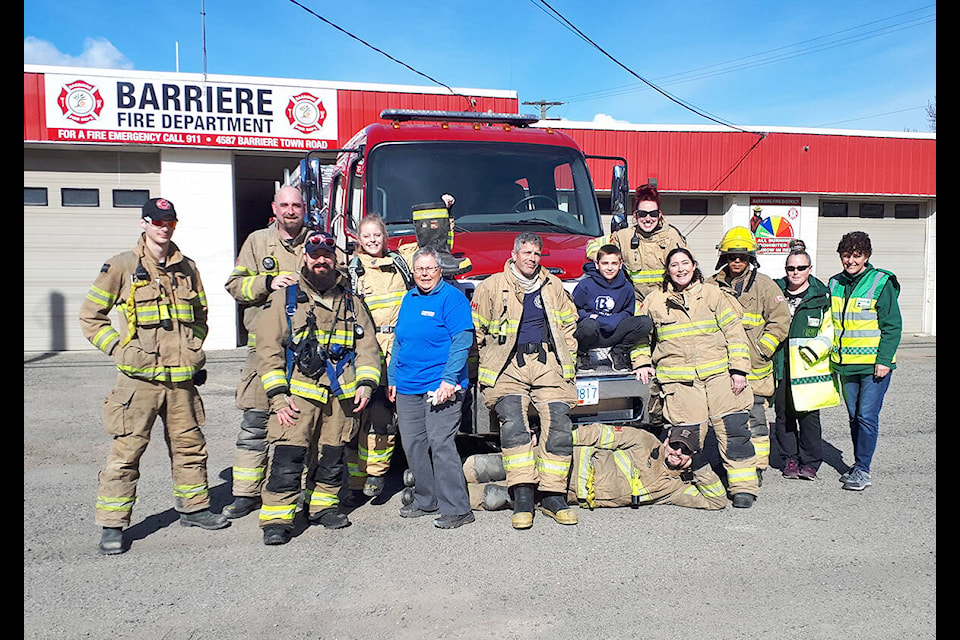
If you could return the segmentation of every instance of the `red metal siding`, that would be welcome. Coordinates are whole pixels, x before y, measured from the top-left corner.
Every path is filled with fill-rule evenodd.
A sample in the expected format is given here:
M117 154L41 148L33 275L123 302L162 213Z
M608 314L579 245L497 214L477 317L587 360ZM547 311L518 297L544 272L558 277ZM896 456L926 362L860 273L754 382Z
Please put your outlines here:
M466 98L458 95L440 94L428 94L350 90L338 90L338 133L339 143L342 147L357 131L370 124L380 122L380 112L386 108L408 109L463 111L471 110ZM497 113L518 113L518 100L514 98L501 98L472 96L477 102L475 110L481 112L491 110Z
M24 141L47 141L44 104L43 106L44 90L44 74L28 73L24 72L24 90L23 94L24 104Z
M789 193L890 194L936 196L936 140L805 133L769 133L757 145L758 135L740 132L654 131L624 131L564 129L589 154L627 157L631 184L635 186L652 177L657 178L659 189L666 191L689 191ZM606 175L609 169L594 161L590 168L595 177Z

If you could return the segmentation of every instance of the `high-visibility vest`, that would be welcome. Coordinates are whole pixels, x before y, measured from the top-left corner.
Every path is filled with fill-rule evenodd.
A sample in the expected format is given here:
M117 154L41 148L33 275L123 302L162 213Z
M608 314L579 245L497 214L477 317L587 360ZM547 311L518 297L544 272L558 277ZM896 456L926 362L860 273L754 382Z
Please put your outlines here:
M878 297L886 283L893 274L881 269L874 269L861 277L848 297L843 284L835 277L830 280L828 287L831 293L831 309L835 335L831 352L831 361L836 365L875 365L881 334L876 306Z

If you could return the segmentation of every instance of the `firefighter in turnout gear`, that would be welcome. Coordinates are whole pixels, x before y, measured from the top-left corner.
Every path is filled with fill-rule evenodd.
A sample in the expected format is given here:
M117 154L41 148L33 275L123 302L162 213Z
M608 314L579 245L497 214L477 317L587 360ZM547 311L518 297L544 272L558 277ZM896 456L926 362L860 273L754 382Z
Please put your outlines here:
M773 354L788 334L791 321L789 309L782 291L771 278L759 272L756 255L758 247L752 232L744 227L734 227L726 232L717 248L720 253L716 268L720 270L707 281L736 298L743 309L742 324L747 336L750 350L751 366L746 378L754 396L754 404L750 412L749 425L757 459L758 481L762 482L762 471L769 466L770 440L769 424L766 418L766 406L771 405L775 390L773 371Z
M681 232L674 226L667 222L660 208L660 197L655 187L648 185L643 185L637 188L634 206L634 226L621 229L604 237L594 239L587 245L586 256L588 260L595 260L600 247L606 244L613 244L622 252L623 268L633 283L642 301L649 293L659 288L663 280L666 255L673 249L679 247L687 247L687 241Z
M262 306L272 292L297 282L303 242L307 232L304 226L304 205L300 191L289 185L278 190L272 203L273 220L267 228L252 232L244 242L225 287L243 309L243 320L247 335L247 355L236 392L236 403L243 415L237 440L232 474L234 502L224 507L223 512L229 519L243 517L259 507L267 460L266 433L270 407L257 371L256 339L255 326Z
M368 497L378 496L382 492L395 448L398 429L394 404L388 400L385 386L387 366L392 356L395 328L403 296L412 284L412 274L407 259L387 247L388 234L382 219L373 213L361 220L358 230L358 253L350 260L348 268L354 293L368 308L376 328L376 339L382 356L381 371L381 382L362 416L356 454L351 447L348 455L349 487L352 492L360 491Z
M684 427L672 428L664 442L648 431L638 428L592 423L574 428L573 468L568 486L568 501L587 508L655 505L668 504L685 507L712 510L724 509L728 503L722 481L700 455L699 433ZM474 509L497 510L509 505L501 454L474 454L464 461L464 471L471 497L471 505Z
M116 383L103 402L105 429L113 440L111 451L100 474L94 522L102 528L99 552L106 555L124 553L123 528L129 525L137 493L140 460L147 447L156 418L162 419L172 467L174 504L182 525L216 530L230 525L223 515L210 512L206 443L201 428L204 423L204 408L197 387L205 379L203 343L207 332L207 302L196 264L181 253L171 239L178 220L173 203L160 197L148 200L142 207L140 225L144 231L135 249L112 257L103 265L80 308L80 322L83 335L103 353L113 357L118 370ZM116 306L121 320L119 330L115 329L109 315Z
M311 522L318 522L328 529L339 529L351 524L340 508L338 495L345 467L345 447L358 433L358 416L367 405L374 389L379 385L381 370L380 351L375 338L375 327L366 306L353 299L346 276L338 272L334 237L316 230L308 235L304 244L304 259L298 283L270 295L257 320L258 371L271 408L267 429L268 461L259 519L266 545L280 545L289 542L301 487L301 476L306 466L305 509Z
M514 506L512 526L518 530L532 527L536 493L539 489L541 511L561 524L577 524L577 513L567 505L565 497L573 447L570 409L576 402L574 365L577 349L575 337L577 314L575 305L558 278L540 266L542 240L536 233L523 232L516 237L512 254L502 272L483 280L475 290L472 300L473 317L480 357L478 379L484 402L498 415L504 464ZM539 434L535 434L528 423L528 408L532 402L537 411L540 424Z
M638 375L646 382L655 373L664 393L664 418L673 427L685 427L698 432L702 447L708 425L713 428L717 438L720 456L727 473L728 487L734 508L750 508L758 492L755 452L747 422L754 397L745 378L750 369L750 354L736 301L712 284L704 282L693 256L687 249L675 249L668 255L666 276L661 290L650 293L642 311L654 320L654 349L642 356Z

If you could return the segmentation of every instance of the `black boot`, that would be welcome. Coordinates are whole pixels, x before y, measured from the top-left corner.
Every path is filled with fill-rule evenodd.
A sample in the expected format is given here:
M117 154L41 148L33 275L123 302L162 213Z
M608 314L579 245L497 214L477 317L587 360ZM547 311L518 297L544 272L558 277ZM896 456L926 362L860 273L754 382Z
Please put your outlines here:
M260 508L261 502L259 497L238 496L234 500L234 502L224 507L221 513L229 519L234 519L241 518Z
M511 487L514 507L514 512L511 521L512 527L516 529L527 529L532 527L534 506L535 493L534 486L530 484L522 484Z
M327 529L338 529L348 527L351 523L347 516L339 511L336 507L332 507L323 510L314 515L309 518L311 523L318 523Z
M268 546L275 546L287 544L291 538L290 528L279 525L269 525L263 528L263 543Z
M99 553L103 555L112 555L124 553L126 550L124 546L122 528L103 527L99 548Z

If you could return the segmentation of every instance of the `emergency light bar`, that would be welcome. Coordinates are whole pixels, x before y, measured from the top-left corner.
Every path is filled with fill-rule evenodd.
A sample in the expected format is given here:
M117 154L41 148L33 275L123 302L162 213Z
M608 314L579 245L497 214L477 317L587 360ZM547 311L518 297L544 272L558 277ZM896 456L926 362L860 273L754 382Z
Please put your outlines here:
M460 111L421 110L409 109L385 109L381 113L379 118L396 122L415 121L466 122L470 123L507 124L518 127L526 127L541 120L538 116L529 114L485 113Z

